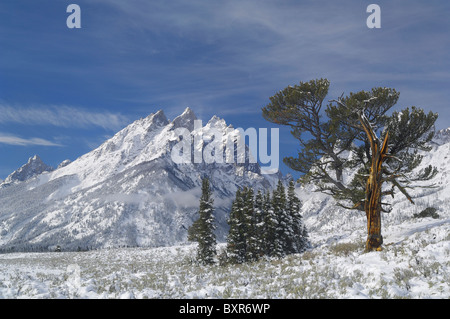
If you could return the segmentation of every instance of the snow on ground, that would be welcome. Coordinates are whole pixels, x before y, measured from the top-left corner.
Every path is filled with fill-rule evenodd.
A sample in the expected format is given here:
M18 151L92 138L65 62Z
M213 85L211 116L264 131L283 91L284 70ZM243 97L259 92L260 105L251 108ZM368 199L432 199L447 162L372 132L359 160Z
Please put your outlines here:
M83 252L25 253L0 254L0 298L245 298L442 298L450 298L450 218L435 219L429 218L415 219L411 218L408 222L385 227L384 233L386 246L382 252L364 253L364 228L344 237L330 236L327 240L310 232L313 248L301 254L291 255L279 260L263 260L250 264L201 266L194 263L195 245L160 248L136 248L108 249ZM219 252L225 247L220 243Z

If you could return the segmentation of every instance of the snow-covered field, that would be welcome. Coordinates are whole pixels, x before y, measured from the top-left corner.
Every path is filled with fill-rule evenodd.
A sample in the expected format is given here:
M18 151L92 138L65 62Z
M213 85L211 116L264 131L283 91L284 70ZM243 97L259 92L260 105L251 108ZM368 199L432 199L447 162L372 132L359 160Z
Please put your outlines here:
M384 230L385 246L382 252L364 253L364 228L342 239L332 236L327 238L310 233L313 248L302 254L292 255L280 260L263 260L250 264L201 266L194 263L195 245L163 248L129 248L80 252L24 253L0 254L0 298L245 298L450 298L450 218L431 219L411 219L400 224L389 226ZM225 247L221 243L219 251Z

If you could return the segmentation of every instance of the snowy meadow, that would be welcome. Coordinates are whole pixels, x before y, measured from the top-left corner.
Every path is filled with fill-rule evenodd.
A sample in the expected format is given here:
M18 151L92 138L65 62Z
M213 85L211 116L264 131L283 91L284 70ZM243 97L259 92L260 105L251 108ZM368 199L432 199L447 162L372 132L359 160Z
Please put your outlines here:
M264 259L257 262L237 265L222 265L202 266L195 262L195 245L179 246L163 248L132 248L110 249L82 252L22 253L0 254L0 298L9 298L244 298L421 298L450 298L449 276L450 256L450 219L439 219L423 218L387 228L385 232L386 244L383 251L364 253L364 228L341 240L326 238L315 240L311 233L312 248L301 254L293 254L281 259ZM220 243L219 252L226 248Z

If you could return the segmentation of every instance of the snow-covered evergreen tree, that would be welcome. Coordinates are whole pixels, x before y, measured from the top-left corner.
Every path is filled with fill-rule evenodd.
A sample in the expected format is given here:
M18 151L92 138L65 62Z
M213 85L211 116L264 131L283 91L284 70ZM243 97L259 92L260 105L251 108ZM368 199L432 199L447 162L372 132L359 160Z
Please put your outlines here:
M265 254L269 256L274 255L276 238L277 238L277 228L278 222L273 210L272 199L269 192L265 193L263 202L263 206L264 238L264 246Z
M255 244L255 252L258 258L265 254L265 225L264 220L265 216L264 201L264 196L261 190L258 191L255 197L254 208L254 222Z
M266 255L270 257L282 257L289 254L302 252L309 245L307 230L303 224L302 217L300 213L301 203L295 194L293 181L290 182L287 194L283 183L280 180L271 197L269 191L264 194L259 190L255 197L253 188L244 187L236 192L236 197L233 202L228 223L230 228L227 240L227 252L230 263L239 263L258 260L261 256Z
M198 242L197 254L197 258L200 263L206 264L210 264L214 263L214 258L216 254L216 238L214 233L215 227L213 212L214 209L212 193L208 178L204 178L202 181L202 194L200 200L199 215L199 219L194 222L188 231L188 240L194 240Z
M243 227L244 221L243 210L244 212L244 204L242 192L239 188L236 193L235 199L233 202L228 221L228 225L230 226L229 232L227 238L227 254L230 262L235 263L241 263L245 261L246 240L245 239Z
M309 244L307 229L303 223L303 220L300 211L302 203L295 193L295 184L292 179L289 183L287 194L287 211L291 217L293 234L292 249L289 253L297 253L301 252L305 250Z
M273 212L275 217L277 221L276 232L273 255L277 257L281 257L288 254L291 243L293 237L292 222L286 208L286 198L285 189L283 184L280 179L277 185L277 189L273 191L272 202Z
M255 205L254 192L252 188L245 187L243 192L244 204L244 227L246 243L246 248L245 261L254 261L259 258L258 247L258 240L256 230Z

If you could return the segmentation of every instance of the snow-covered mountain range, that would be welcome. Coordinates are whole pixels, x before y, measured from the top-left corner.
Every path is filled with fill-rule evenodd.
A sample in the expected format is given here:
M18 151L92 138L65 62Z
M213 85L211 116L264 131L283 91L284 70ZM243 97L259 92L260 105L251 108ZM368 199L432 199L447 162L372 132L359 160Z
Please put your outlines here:
M176 164L171 157L171 150L180 140L176 128L187 128L192 138L211 135L215 129L231 140L241 138L239 130L235 130L222 119L215 116L203 126L197 127L193 124L197 117L189 107L182 114L170 122L161 110L132 123L96 149L71 162L66 160L54 170L46 165L36 156L0 184L0 250L45 250L59 245L64 250L133 246L157 247L174 245L186 242L187 229L196 218L200 195L201 178L206 176L210 178L215 200L218 241L224 241L228 228L226 220L237 188L246 185L266 189L273 188L282 174L262 175L260 166L247 160L243 164L231 163L194 163ZM389 226L391 233L383 234L386 244L402 240L401 235L391 231L410 223L410 229L416 227L448 226L450 222L450 128L437 132L431 144L433 150L425 153L421 169L431 163L440 170L430 183L434 184L434 188L418 188L411 191L417 205L411 205L401 193L392 198L386 198L392 205L392 213L383 215L382 227ZM338 207L331 197L315 192L312 185L297 188L297 194L303 203L302 212L306 224L316 243L327 243L334 240L364 240L366 235L366 224L365 215L357 211L351 211ZM440 218L436 220L429 218L421 222L411 216L428 207L436 208ZM207 138L201 147L206 148L208 144Z
M28 163L12 174L0 185L0 250L29 250L44 249L58 245L64 250L132 246L168 246L186 241L187 229L196 217L202 177L209 177L215 198L218 240L224 240L227 230L226 218L237 188L246 185L256 188L272 188L282 174L263 175L258 164L247 161L243 163L188 163L176 164L171 157L171 148L182 139L176 132L176 128L187 128L192 136L207 136L214 130L233 140L240 138L239 130L231 129L224 120L214 116L206 125L194 128L195 114L188 108L171 122L161 111L136 121L123 129L96 149L71 162L65 161L55 170L47 166L36 156L30 159ZM200 147L207 147L207 138Z

